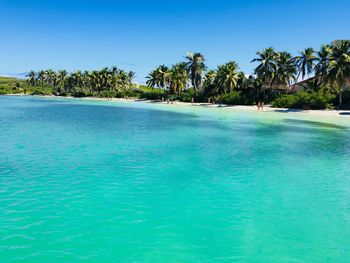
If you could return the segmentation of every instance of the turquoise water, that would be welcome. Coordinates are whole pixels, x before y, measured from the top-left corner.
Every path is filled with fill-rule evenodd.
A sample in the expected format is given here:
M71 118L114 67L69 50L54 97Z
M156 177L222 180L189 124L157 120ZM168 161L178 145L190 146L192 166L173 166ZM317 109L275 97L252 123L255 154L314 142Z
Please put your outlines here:
M212 109L140 103L120 103L0 96L0 262L262 262L350 262L350 118L311 118L293 113L262 113L225 109Z

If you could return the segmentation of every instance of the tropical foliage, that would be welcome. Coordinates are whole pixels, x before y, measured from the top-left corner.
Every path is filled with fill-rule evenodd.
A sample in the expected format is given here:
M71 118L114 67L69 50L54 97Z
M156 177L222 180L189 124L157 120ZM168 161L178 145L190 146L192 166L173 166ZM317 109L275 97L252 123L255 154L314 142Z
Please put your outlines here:
M208 69L204 54L188 52L184 60L169 66L165 65L160 65L148 74L146 83L148 88L133 84L134 72L128 72L115 67L89 71L76 71L69 73L65 70L55 71L50 69L36 72L32 71L28 72L26 83L20 82L5 86L0 84L0 93L21 92L27 92L31 94L45 94L81 96L116 97L125 96L160 100L162 99L233 104L256 104L259 100L277 107L315 108L336 107L350 107L350 100L347 87L350 83L350 41L342 40L323 46L317 51L310 47L301 51L295 56L285 51L278 51L271 47L266 48L256 53L256 57L251 61L256 66L252 75L245 75L239 68L238 64L233 60L218 66L214 69ZM300 89L301 85L305 86L304 92L294 93Z
M345 87L346 81L350 79L350 41L337 41L333 46L330 53L327 74L326 72L326 76L333 86L335 83L339 91L339 104L342 105L342 94Z
M133 85L132 81L134 77L134 72L130 71L130 72L125 71L116 67L104 68L100 70L86 71L82 72L78 70L71 73L69 73L65 70L55 71L51 69L47 70L42 70L38 72L30 71L27 75L27 81L31 86L35 86L43 88L45 87L52 90L52 94L56 95L89 96L100 96L107 97L116 96L116 94L131 89Z
M200 53L195 53L189 52L186 57L187 59L186 68L190 75L191 82L194 89L197 92L201 89L202 85L202 81L203 73L206 69L206 65L204 63L204 56Z
M0 77L0 94L8 94L23 93L27 93L27 91L29 86L26 82L26 81L18 79L6 77Z
M290 100L308 95L311 101L317 100L315 104L306 103L306 98L304 106L299 106L303 103L285 103L283 104L301 108L318 108L330 107L331 105L340 106L344 103L342 94L347 84L350 80L349 61L350 55L349 40L336 41L329 45L324 45L318 52L309 47L301 51L295 56L285 51L278 51L270 47L256 53L257 57L250 61L256 65L253 75L247 76L240 71L237 63L233 61L218 66L215 70L211 69L207 70L204 57L201 53L188 53L185 62L181 62L170 67L162 65L157 68L148 75L147 85L151 87L162 88L169 94L174 94L177 99L185 99L187 102L190 95L195 101L209 101L233 104L253 104L259 101L271 102L277 100L273 105L282 105L281 101L285 101L285 94L290 94ZM297 85L304 80L306 85L305 92L293 97ZM318 103L321 97L328 102ZM338 102L333 101L334 96L339 98ZM325 96L325 90L327 90L327 96Z
M311 109L325 109L331 107L331 102L335 99L335 95L327 91L317 91L319 92L313 91L308 92L302 91L294 94L286 95L277 98L272 102L272 106L276 107L285 108L293 108L306 109L304 110Z

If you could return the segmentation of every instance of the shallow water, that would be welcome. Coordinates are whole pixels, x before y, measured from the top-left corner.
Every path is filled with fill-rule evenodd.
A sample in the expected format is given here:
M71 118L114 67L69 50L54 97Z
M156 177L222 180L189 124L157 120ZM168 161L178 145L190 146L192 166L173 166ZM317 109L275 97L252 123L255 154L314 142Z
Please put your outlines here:
M238 262L350 262L350 118L313 118L291 113L260 113L225 109L211 109L137 103L120 103L0 96L0 262Z

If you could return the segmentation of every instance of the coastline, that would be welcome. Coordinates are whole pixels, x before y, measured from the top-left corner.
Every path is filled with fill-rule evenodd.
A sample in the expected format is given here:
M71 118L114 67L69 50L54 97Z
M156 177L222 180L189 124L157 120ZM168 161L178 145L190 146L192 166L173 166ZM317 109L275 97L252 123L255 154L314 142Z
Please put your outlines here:
M236 105L218 104L200 103L196 103L176 101L172 103L168 103L165 101L149 100L143 99L127 98L112 98L86 97L81 97L81 98L69 96L40 95L28 95L19 93L17 94L1 94L7 96L27 96L47 98L70 99L74 99L92 101L120 102L137 102L159 104L163 104L169 106L185 106L189 107L193 106L207 108L222 108L236 110L254 111L257 112L257 107L254 105ZM310 116L310 115L330 117L343 117L350 118L350 110L333 110L329 109L321 110L305 110L289 108L274 108L269 105L265 105L263 110L259 111L262 113L266 112L267 113L275 112L276 113L297 113Z

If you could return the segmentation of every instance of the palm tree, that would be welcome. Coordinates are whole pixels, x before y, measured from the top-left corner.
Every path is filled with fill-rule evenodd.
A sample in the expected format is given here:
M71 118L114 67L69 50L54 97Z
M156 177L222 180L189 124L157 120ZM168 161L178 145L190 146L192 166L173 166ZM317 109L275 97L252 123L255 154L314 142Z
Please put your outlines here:
M91 90L98 93L99 94L100 94L101 84L99 77L99 72L95 70L91 72L89 77L90 79Z
M109 97L111 93L112 92L118 90L118 77L119 71L117 67L115 66L113 66L110 70L109 72L107 81L109 89Z
M189 77L187 69L186 70L187 64L184 62L180 63L178 63L171 68L170 73L170 89L173 94L175 94L180 95L180 94L187 86L188 81Z
M109 70L108 67L107 67L103 68L103 69L99 71L99 74L100 78L99 78L101 82L101 89L103 90L107 90L109 89L109 85L108 80L110 76Z
M125 90L129 88L131 83L130 79L129 72L123 71L125 70L120 70L118 75L119 81L120 86L122 90Z
M304 80L305 76L310 74L312 73L315 61L317 61L317 57L314 55L315 51L314 49L309 47L299 52L300 54L294 58L296 66L298 69L298 74L296 78L296 80L293 86L293 91L294 91L296 84L299 79L301 74L302 80Z
M251 102L254 103L259 99L259 94L261 93L262 83L261 79L254 77L256 76L251 75L247 78L245 77L241 85L241 88L243 92L246 96L248 98L250 98Z
M347 80L350 79L350 41L342 40L343 41L338 41L333 44L331 51L329 62L329 69L328 78L331 83L336 83L339 89L339 105L343 104L342 103L342 93Z
M186 57L188 61L186 64L186 68L190 74L192 85L196 92L198 92L202 85L202 77L203 73L206 69L206 67L204 63L204 56L200 53L193 53L189 52Z
M34 86L36 83L36 74L37 76L36 72L32 71L29 71L27 75L26 76L28 79L27 80L29 84Z
M73 80L73 82L74 88L79 88L82 92L82 74L80 70L76 70L78 71L74 71L71 75L71 76Z
M81 79L82 83L82 87L87 88L88 90L89 95L91 95L92 92L91 87L91 83L90 72L86 70L83 73L82 71Z
M136 75L137 74L133 71L129 71L128 74L129 82L132 82Z
M38 81L43 88L45 84L52 86L54 94L60 94L62 90L65 93L76 93L78 90L82 93L86 93L84 89L88 88L89 94L93 95L96 92L99 97L102 91L107 91L109 98L113 91L125 90L133 87L133 79L136 74L132 71L127 71L121 70L116 67L107 68L107 67L100 70L88 71L82 72L78 70L70 74L65 70L61 70L56 73L55 71L51 69L44 71L42 70L36 74L36 73L32 71L28 73L28 83L33 85ZM56 88L58 84L59 89Z
M223 65L219 65L217 70L216 79L216 84L218 87L220 93L226 93L232 91L237 87L239 79L240 79L241 75L238 71L238 65L235 61L231 61Z
M148 79L146 83L147 83L148 86L152 87L156 87L164 89L169 85L170 72L169 68L164 65L160 65L159 67L149 73L149 74L146 78Z
M113 76L117 75L119 70L116 66L112 66L110 70L110 72Z
M300 55L295 57L296 67L297 65L298 70L298 74L297 78L298 80L301 74L302 79L304 79L306 75L308 75L312 72L314 64L317 59L318 58L314 55L315 51L314 49L309 47L299 52L301 54Z
M157 84L160 88L165 89L169 83L170 72L169 68L164 65L160 65L157 70Z
M152 88L155 88L153 87L157 86L157 71L155 70L151 71L146 77L147 81L146 80L146 85Z
M121 71L120 75L122 76L124 87L124 89L128 89L133 87L133 80L135 76L135 72L131 71L127 71L121 70L120 73Z
M40 70L37 75L37 78L43 88L44 85L45 79L46 78L46 74L44 70Z
M259 62L259 65L255 68L254 73L264 82L263 89L263 96L265 100L265 93L266 87L267 87L271 88L275 74L276 68L276 64L275 60L276 58L276 54L275 50L271 47L264 49L261 53L259 50L256 54L259 56L251 61L252 62Z
M278 52L276 58L276 73L274 77L274 82L276 86L276 91L280 85L285 87L286 94L288 90L288 87L293 79L295 83L297 69L295 65L294 60L295 60L290 53L286 52Z
M56 72L54 70L50 69L46 71L46 76L48 83L50 86L54 87L56 80Z
M58 73L58 82L61 86L62 87L64 86L66 78L68 74L66 70L59 70Z
M216 78L216 71L214 70L210 70L206 72L203 83L204 92L206 96L212 96L215 94L216 90L215 80Z
M331 47L328 45L323 45L320 50L320 51L317 52L317 60L316 58L317 64L316 62L315 68L316 84L319 84L326 81L329 69L329 65L331 52Z

